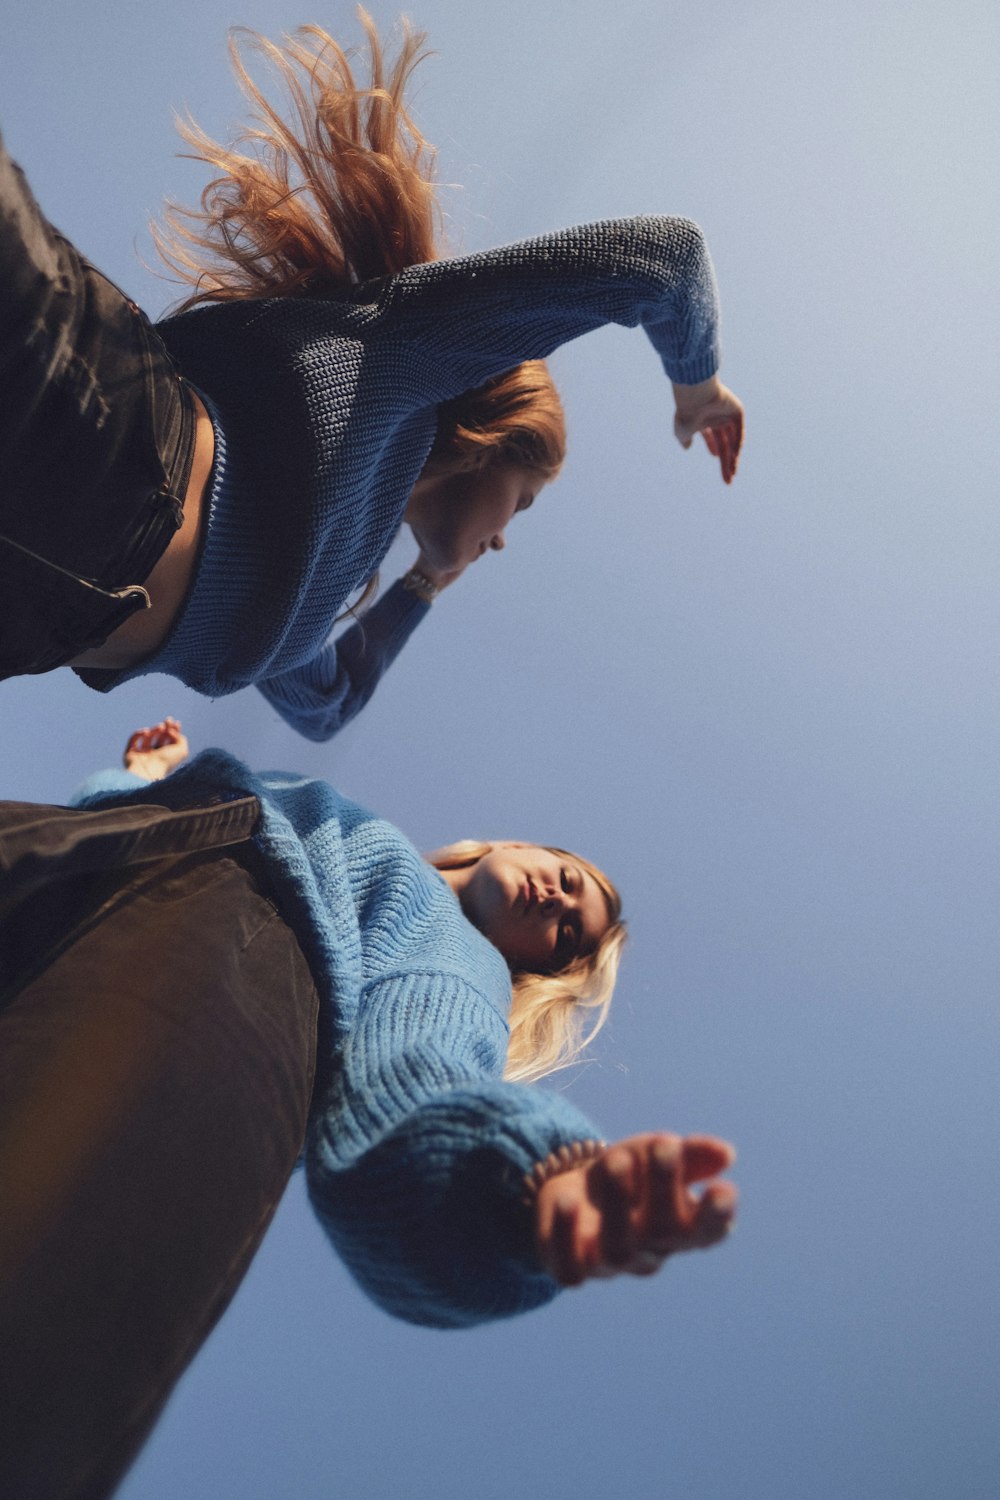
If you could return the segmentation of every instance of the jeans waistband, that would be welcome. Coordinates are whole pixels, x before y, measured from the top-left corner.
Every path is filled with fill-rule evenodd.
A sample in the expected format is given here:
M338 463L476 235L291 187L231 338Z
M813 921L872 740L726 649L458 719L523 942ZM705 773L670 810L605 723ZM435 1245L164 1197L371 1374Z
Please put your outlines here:
M254 795L192 809L172 810L153 804L132 804L93 811L27 804L0 804L0 917L44 884L80 875L126 868L170 856L225 848L249 841L260 817L260 804Z

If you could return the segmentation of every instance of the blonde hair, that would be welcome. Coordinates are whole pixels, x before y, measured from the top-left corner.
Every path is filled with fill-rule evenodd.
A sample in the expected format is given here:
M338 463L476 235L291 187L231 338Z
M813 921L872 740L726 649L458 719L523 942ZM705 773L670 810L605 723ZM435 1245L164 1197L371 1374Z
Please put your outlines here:
M594 879L605 899L610 923L593 952L579 957L556 974L512 970L512 1002L507 1059L503 1075L508 1081L531 1082L576 1063L605 1024L613 994L626 933L620 893L604 873L588 861L560 848L546 846L552 854L573 860ZM440 870L462 868L475 864L494 847L491 843L467 840L444 847L430 855L431 863Z
M426 33L414 31L404 19L396 57L388 59L372 18L359 5L357 14L367 40L369 82L363 86L355 79L350 53L317 25L303 26L280 46L243 27L230 32L230 53L236 77L255 114L229 147L213 141L190 117L177 125L194 156L219 171L203 191L198 209L167 203L163 224L152 226L157 249L175 276L194 287L178 310L202 303L282 296L322 296L438 258L441 251L440 212L434 175L435 150L422 135L405 104L411 75L426 55ZM441 406L433 457L465 472L499 463L523 464L551 480L563 462L566 437L561 403L543 361L528 361ZM251 79L241 54L241 42L255 48L273 68L291 103L289 123Z

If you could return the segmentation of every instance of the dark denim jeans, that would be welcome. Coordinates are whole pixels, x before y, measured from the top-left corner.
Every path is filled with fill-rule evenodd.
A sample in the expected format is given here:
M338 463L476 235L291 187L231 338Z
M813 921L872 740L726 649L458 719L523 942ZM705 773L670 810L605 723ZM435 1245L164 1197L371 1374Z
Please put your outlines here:
M273 906L247 839L260 812L254 798L177 813L151 805L97 812L0 803L0 1491L7 1500L97 1500L110 1494L144 1440L176 1382L231 1299L269 1223L303 1145L316 1060L317 993L297 939Z
M47 671L102 641L135 611L149 605L142 585L179 525L193 455L196 417L191 396L146 316L45 220L21 172L0 144L0 677Z

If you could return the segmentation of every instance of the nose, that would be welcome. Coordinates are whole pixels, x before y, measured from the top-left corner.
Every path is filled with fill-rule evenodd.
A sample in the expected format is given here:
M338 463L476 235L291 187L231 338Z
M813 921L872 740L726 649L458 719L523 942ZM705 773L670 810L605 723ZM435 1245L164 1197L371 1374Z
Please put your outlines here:
M501 551L505 548L506 542L504 533L501 532L494 535L489 544L490 549L496 551Z
M561 916L565 908L565 899L561 892L550 892L543 897L540 906L542 917L549 918Z

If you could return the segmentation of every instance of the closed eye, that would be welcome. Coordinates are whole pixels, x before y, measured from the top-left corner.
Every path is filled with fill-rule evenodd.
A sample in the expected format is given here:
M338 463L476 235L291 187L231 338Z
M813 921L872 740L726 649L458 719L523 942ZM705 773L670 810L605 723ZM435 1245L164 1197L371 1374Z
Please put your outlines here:
M529 509L534 502L535 495L522 496L517 505L517 513Z

